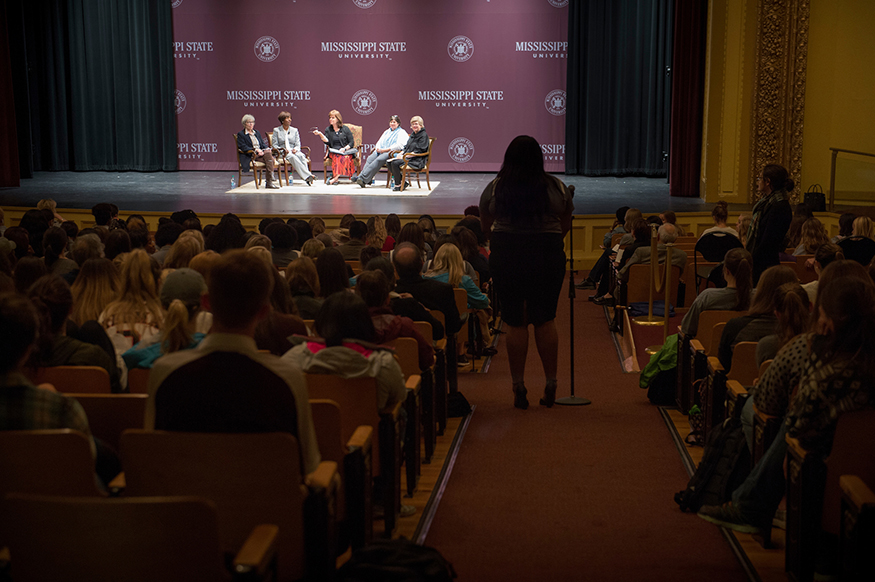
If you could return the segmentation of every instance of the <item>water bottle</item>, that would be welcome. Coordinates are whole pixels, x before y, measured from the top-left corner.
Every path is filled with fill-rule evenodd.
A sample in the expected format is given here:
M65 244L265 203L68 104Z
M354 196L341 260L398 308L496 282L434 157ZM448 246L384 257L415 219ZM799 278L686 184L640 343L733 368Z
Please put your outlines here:
M394 178L394 174L391 178L390 185L390 189L394 189L395 185Z
M236 180L236 176L232 174L231 181L231 190L235 189L237 186Z

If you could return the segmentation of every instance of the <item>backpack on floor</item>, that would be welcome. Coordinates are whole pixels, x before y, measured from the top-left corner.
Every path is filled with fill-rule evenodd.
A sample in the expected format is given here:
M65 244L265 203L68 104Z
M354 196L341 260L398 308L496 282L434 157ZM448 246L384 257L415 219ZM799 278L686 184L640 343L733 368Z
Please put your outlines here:
M400 538L393 540L378 540L353 552L352 557L337 571L337 579L341 582L449 582L457 577L452 565L434 548L418 545L407 539Z
M721 505L731 499L731 494L747 477L750 471L750 454L740 420L732 418L712 428L706 443L702 460L689 482L686 489L675 494L674 498L682 511L696 512L704 505Z

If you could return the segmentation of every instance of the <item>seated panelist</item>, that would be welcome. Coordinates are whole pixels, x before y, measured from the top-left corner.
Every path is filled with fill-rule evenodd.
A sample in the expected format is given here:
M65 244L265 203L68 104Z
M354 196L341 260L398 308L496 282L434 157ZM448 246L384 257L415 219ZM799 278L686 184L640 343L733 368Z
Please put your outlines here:
M388 166L393 175L396 186L393 191L401 191L401 186L402 176L400 168L406 162L403 158L403 154L410 153L427 153L429 146L429 138L425 130L423 118L419 116L415 116L411 118L411 128L413 132L410 136L404 149L401 156L394 158L388 162ZM411 168L420 169L424 167L425 161L425 157L415 157L409 159L408 163Z
M370 184L380 169L389 159L397 156L396 152L402 151L408 142L409 136L401 127L400 116L394 115L390 117L389 128L385 130L375 145L375 149L368 158L360 174L355 181L363 188Z
M284 159L290 162L293 168L298 174L309 186L314 182L314 177L308 168L305 154L301 150L301 146L299 132L297 128L291 126L291 113L283 111L279 114L278 119L281 125L275 128L273 132L271 146L275 149L279 150Z
M336 185L342 176L351 177L355 170L354 156L358 153L354 143L354 137L350 129L344 125L340 112L332 109L329 113L329 123L324 133L314 129L313 134L318 136L327 146L326 158L331 160L333 178L329 184Z
M249 172L252 161L259 161L264 163L267 169L266 188L271 189L277 189L281 187L273 181L274 159L269 145L258 131L254 129L255 119L251 114L245 114L241 121L243 128L237 135L237 148L243 153L238 155L244 172Z

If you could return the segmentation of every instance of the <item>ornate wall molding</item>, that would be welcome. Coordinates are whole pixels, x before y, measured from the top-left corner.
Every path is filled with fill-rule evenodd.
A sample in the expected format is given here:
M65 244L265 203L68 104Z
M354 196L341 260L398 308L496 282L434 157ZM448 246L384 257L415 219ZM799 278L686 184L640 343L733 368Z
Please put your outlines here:
M751 162L750 177L756 176L766 164L777 163L786 167L796 184L801 184L804 109L810 9L810 0L760 0L757 19L754 96L752 101ZM796 203L800 193L794 190L792 203Z

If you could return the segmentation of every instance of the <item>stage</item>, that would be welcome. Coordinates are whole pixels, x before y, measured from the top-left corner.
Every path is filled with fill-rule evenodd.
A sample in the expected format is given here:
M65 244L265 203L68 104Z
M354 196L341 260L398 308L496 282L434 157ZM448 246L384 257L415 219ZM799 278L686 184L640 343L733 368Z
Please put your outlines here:
M430 178L433 190L428 192L423 175L419 189L414 182L408 193L390 193L385 188L385 173L378 174L375 186L364 189L351 185L327 186L321 183L322 173L316 172L317 182L310 188L297 179L292 186L277 190L255 189L248 185L254 178L244 175L243 186L229 193L232 177L237 178L237 172L221 171L181 171L177 172L37 172L34 178L22 180L19 188L0 188L0 207L33 207L43 198L55 199L59 209L89 209L98 202L116 203L124 214L138 212L168 212L189 208L199 213L233 213L251 215L289 215L294 214L328 216L347 214L366 215L395 213L401 215L460 215L467 206L477 204L482 190L496 175L491 173L431 173ZM669 197L669 184L662 178L630 178L567 176L557 174L566 184L575 186L575 215L612 215L619 206L639 207L646 216L670 209L678 213L711 211L701 199Z

